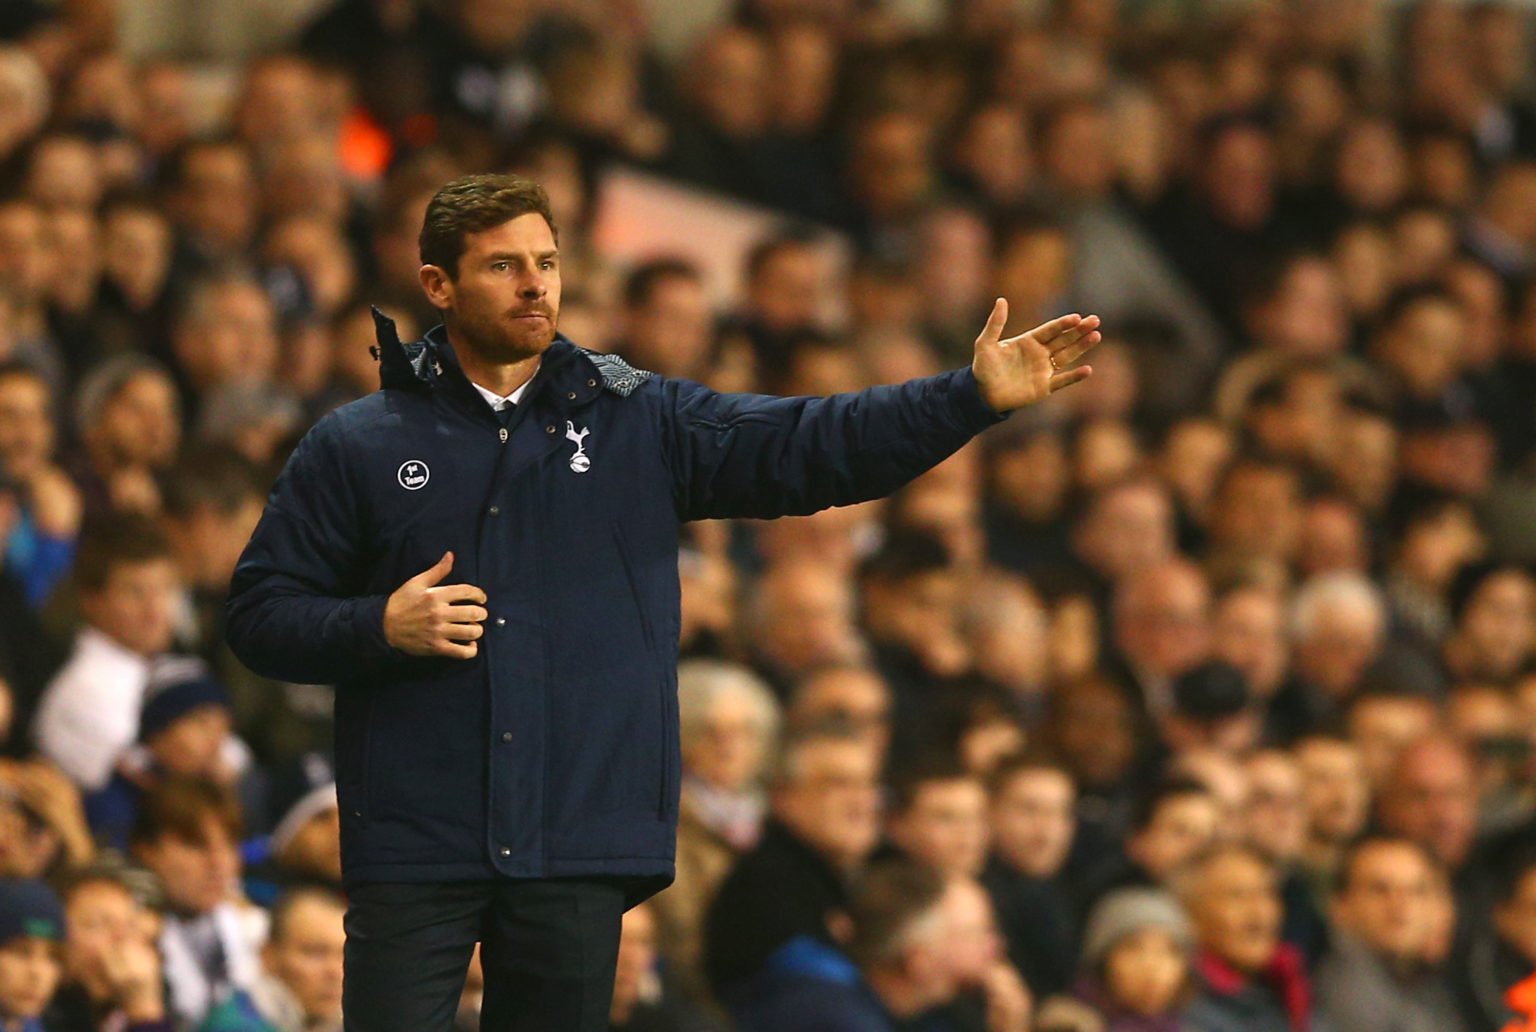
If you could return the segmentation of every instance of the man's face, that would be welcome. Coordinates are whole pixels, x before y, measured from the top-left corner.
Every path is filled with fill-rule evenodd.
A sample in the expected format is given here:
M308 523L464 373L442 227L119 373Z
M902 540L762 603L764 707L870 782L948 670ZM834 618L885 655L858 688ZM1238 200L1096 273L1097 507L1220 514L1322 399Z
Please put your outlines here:
M1463 617L1462 627L1480 662L1488 672L1503 675L1516 670L1531 656L1536 634L1536 584L1529 575L1516 569L1494 574L1480 585Z
M49 415L49 393L46 384L32 376L23 374L0 377L0 470L17 479L27 479L41 469L50 459L54 443L54 427Z
M858 743L820 740L799 748L792 779L777 791L774 802L776 814L802 839L837 864L852 865L862 861L875 846L879 831L879 801L878 764L871 750Z
M1167 495L1149 484L1137 483L1109 491L1095 506L1080 535L1080 547L1086 559L1111 581L1127 573L1167 560L1174 552L1173 511Z
M1175 677L1194 667L1206 657L1209 644L1209 593L1203 580L1196 572L1171 567L1142 574L1145 579L1130 593L1117 634L1122 648L1135 666L1155 675Z
M244 282L225 284L212 288L207 298L205 316L177 327L176 355L201 390L237 381L270 379L275 373L279 350L279 341L272 302L258 284Z
M235 843L229 833L213 816L205 817L200 841L185 840L169 833L140 848L140 859L157 875L164 886L173 909L192 915L206 914L229 898L241 868Z
M708 357L713 320L710 304L702 282L693 276L669 275L655 282L647 300L628 310L627 344L634 352L630 357L636 363L666 375L698 378Z
M810 728L831 720L846 724L880 756L884 756L891 735L891 704L889 689L875 672L851 668L840 668L826 671L805 682L794 697L789 718L796 727Z
M264 953L265 965L294 995L304 1013L307 1023L323 1019L338 1021L342 1014L343 954L345 942L342 907L326 901L307 898L295 904L289 914L281 939L270 943Z
M1373 950L1399 961L1410 961L1421 956L1431 925L1435 893L1432 870L1420 849L1405 843L1383 843L1367 846L1354 859L1347 884L1335 901L1334 916L1337 924L1357 937Z
M256 182L251 160L242 146L200 147L189 159L178 205L181 218L193 232L219 251L240 251L248 245L256 223Z
M459 259L455 276L435 265L422 266L420 277L430 302L442 312L451 333L490 363L506 364L538 356L550 346L556 330L561 294L559 256L553 231L542 215L529 212L483 232L465 234L465 248Z
M1380 648L1383 629L1379 616L1372 607L1341 602L1323 607L1314 627L1297 642L1296 661L1298 670L1334 698L1342 698L1352 691Z
M1311 837L1320 842L1337 844L1352 838L1363 828L1368 812L1369 792L1358 750L1347 743L1314 738L1297 746L1296 755L1302 775L1303 790Z
M1296 762L1285 753L1269 750L1253 756L1246 765L1249 784L1249 793L1246 811L1249 835L1254 844L1274 860L1281 861L1291 860L1300 854L1305 842L1306 818L1301 771Z
M0 944L0 1014L8 1018L30 1019L40 1015L49 1002L58 983L62 968L58 944L50 940L33 936L21 936Z
M1257 693L1267 698L1277 690L1286 671L1288 653L1282 605L1276 593L1255 588L1235 591L1227 595L1217 607L1213 623L1213 651L1215 655L1241 670Z
M747 697L739 693L727 693L716 698L705 716L701 733L690 744L685 762L689 769L711 785L733 791L744 790L754 783L762 769L767 744L760 711Z
M919 788L908 811L892 820L891 836L904 850L947 875L977 876L984 864L988 845L988 827L986 819L986 792L979 783L971 779L928 782Z
M180 584L174 564L168 558L137 562L121 562L113 567L101 589L83 594L81 602L83 613L91 624L129 649L145 656L167 651L173 639L175 612Z
M1371 697L1358 702L1350 712L1348 723L1349 737L1358 749L1368 782L1376 786L1383 784L1402 749L1431 731L1438 718L1437 706L1425 699L1415 698Z
M181 428L179 405L174 386L163 376L148 373L133 377L115 396L99 418L91 436L102 441L112 460L124 465L139 465L157 468L167 465L175 456L180 444Z
M1381 816L1384 827L1424 845L1446 867L1456 869L1464 862L1471 847L1476 828L1477 794L1474 772L1466 756L1449 743L1434 741L1411 746L1399 760L1382 795Z
M771 330L787 332L816 325L821 312L821 302L826 278L821 255L809 246L796 244L779 247L763 261L756 274L747 285L749 305L755 316Z
M111 982L105 972L105 957L126 941L141 934L140 914L136 903L124 887L106 882L91 882L74 891L66 904L67 938L65 950L65 963L71 979L82 982L94 997L103 998L112 994Z
M52 266L45 239L46 223L42 211L31 203L17 202L0 206L0 290L17 301L19 307L27 307L42 300Z
M1221 815L1220 806L1212 795L1191 792L1166 799L1160 805L1146 828L1134 834L1127 845L1130 856L1157 879L1161 880L1206 848L1215 840Z
M211 777L217 775L220 750L231 729L230 713L226 707L211 705L199 707L174 721L148 743L150 752L159 767L171 774L198 777Z
M1065 859L1075 832L1075 791L1071 781L1064 772L1046 769L1035 769L1018 773L1005 782L992 803L991 816L996 850L1011 864L1030 876L1040 878L1054 876Z
M336 883L341 882L340 833L339 809L329 808L309 819L299 830L278 858L279 864L287 871Z
M946 955L956 990L981 986L989 968L1001 956L1002 946L995 922L991 901L984 889L974 878L960 877L952 879L941 904L946 926Z
M858 636L853 620L853 602L846 583L834 570L825 566L798 563L768 573L760 584L761 604L756 625L760 651L787 674L803 675L821 665L849 661L857 655Z
M1267 867L1253 858L1238 852L1230 852L1212 859L1200 870L1200 891L1187 901L1201 946L1239 971L1250 974L1261 970L1272 958L1279 941L1282 909L1273 879Z

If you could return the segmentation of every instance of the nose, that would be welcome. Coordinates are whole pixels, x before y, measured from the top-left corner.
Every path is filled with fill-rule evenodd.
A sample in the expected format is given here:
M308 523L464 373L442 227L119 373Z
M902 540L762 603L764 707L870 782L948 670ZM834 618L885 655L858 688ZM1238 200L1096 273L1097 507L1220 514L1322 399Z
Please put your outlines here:
M547 288L543 278L539 273L535 272L525 279L519 289L519 295L525 299L530 300L541 299L547 292Z

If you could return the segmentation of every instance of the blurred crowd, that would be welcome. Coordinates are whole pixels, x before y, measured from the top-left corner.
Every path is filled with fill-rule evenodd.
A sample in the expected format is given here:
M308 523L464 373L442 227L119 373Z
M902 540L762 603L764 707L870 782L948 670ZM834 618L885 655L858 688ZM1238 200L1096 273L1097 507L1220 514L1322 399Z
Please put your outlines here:
M239 667L222 640L229 574L289 448L323 412L377 388L370 304L419 334L435 321L418 288L416 234L434 189L462 171L518 170L549 189L560 228L565 334L645 368L727 390L827 394L963 365L993 298L1007 297L1015 332L1068 310L1104 316L1091 381L1010 420L887 501L768 523L694 524L680 563L683 786L676 884L626 916L611 1021L614 1029L1078 1032L1504 1032L1536 1008L1536 123L1529 9L1495 2L1100 0L739 0L677 57L662 57L635 0L339 0L278 51L212 71L171 54L131 61L114 43L112 0L7 0L0 8L0 744L0 1027L6 1031L338 1030L344 907L330 748L332 689L264 680ZM686 255L617 262L594 239L605 176L625 167L776 214L780 224L746 254L729 297ZM480 975L472 965L458 1024L475 1029Z

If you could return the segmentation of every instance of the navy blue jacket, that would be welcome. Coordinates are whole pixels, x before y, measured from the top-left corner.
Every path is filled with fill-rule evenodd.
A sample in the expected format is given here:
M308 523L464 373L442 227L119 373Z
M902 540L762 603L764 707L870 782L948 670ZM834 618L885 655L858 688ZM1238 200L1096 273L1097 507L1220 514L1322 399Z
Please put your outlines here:
M303 438L273 487L265 512L235 570L228 606L230 644L241 660L264 677L337 685L336 750L344 872L348 883L590 875L633 876L632 902L666 886L673 878L680 767L676 682L679 622L678 537L682 520L803 514L884 495L935 464L1001 417L987 407L968 368L893 387L822 399L719 394L693 383L651 375L556 338L507 427L466 379L440 326L419 343L401 345L389 320L378 315L382 390L325 415ZM446 583L473 583L486 591L489 615L477 658L409 657L386 643L381 620L388 595L449 551L456 557Z

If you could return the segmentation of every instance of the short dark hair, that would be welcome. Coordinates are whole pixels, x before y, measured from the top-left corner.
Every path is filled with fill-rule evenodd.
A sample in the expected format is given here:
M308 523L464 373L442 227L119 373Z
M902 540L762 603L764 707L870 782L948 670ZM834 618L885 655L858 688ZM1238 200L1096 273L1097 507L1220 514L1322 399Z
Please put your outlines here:
M238 452L226 447L208 446L190 452L182 457L164 479L162 486L163 506L166 515L175 518L187 518L200 509L209 508L222 515L233 514L247 500L265 498L265 488L256 469L250 461Z
M702 276L697 266L688 260L680 258L660 258L643 263L631 271L625 281L623 289L623 299L626 307L637 308L648 303L661 283L669 279L684 279L695 283L702 282Z
M347 904L340 894L326 887L309 884L302 884L285 889L272 908L268 939L274 944L282 942L287 936L293 911L304 902L314 902L344 911Z
M538 214L544 218L558 244L558 234L547 193L537 182L515 174L476 174L456 178L439 189L429 203L418 241L422 264L443 268L451 278L457 278L459 261L465 250L466 234L485 231L527 214Z
M82 591L91 592L103 589L118 566L173 559L172 546L164 530L155 519L140 515L118 515L88 522L82 532L74 567L77 584Z
M848 956L862 969L867 970L889 960L899 951L905 937L913 924L933 911L942 900L946 887L943 876L928 866L904 858L878 862L870 868L852 893L849 908L853 929L847 948Z
M1407 848L1419 855L1432 874L1440 873L1441 869L1437 860L1422 844L1405 836L1373 832L1361 836L1346 846L1336 869L1336 877L1332 891L1334 896L1341 896L1351 890L1360 857L1367 851L1377 847L1396 846Z
M129 838L130 846L152 845L170 837L198 845L206 844L206 819L211 818L227 832L232 840L239 841L243 828L240 805L230 790L211 780L189 777L169 777L144 795Z
M1135 834L1148 830L1165 805L1177 799L1198 796L1214 800L1214 795L1204 783L1191 777L1176 776L1163 779L1135 801L1130 817L1130 833Z
M936 784L965 781L984 787L984 780L966 769L957 757L945 752L935 751L918 757L912 762L902 764L892 781L888 813L892 816L901 816L910 811L923 789Z

